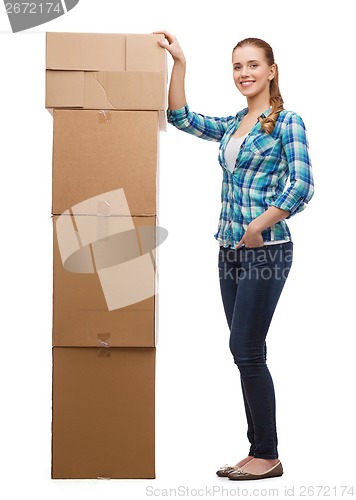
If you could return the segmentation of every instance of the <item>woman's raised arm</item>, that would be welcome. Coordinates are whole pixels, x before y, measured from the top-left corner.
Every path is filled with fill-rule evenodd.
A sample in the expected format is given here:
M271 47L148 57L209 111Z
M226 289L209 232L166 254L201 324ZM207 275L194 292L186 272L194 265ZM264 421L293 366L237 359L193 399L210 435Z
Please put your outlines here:
M171 55L174 61L174 63L171 75L168 99L168 105L171 110L175 110L183 107L187 104L185 93L185 82L186 60L183 52L175 36L168 32L163 30L154 32L156 34L163 34L167 41L159 40L156 42L168 51Z

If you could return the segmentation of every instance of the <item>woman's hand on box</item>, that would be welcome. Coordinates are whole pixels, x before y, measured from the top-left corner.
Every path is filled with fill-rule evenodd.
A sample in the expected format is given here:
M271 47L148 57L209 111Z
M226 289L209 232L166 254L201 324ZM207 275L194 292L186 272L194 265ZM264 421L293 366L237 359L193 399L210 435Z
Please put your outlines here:
M170 53L172 57L175 62L180 62L185 64L185 57L183 52L177 40L176 36L175 36L167 31L163 30L159 31L152 32L155 34L162 34L165 36L165 40L158 40L157 42L160 46L164 48Z

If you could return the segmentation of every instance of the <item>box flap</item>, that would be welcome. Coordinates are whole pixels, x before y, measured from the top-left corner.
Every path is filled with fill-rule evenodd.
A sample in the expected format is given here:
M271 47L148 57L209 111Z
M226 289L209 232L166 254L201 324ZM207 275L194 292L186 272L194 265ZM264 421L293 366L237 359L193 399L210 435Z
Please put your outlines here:
M86 74L85 84L86 88L85 93L85 107L95 104L94 98L93 85L95 79L97 86L101 87L106 94L107 100L114 109L125 109L154 110L165 109L164 74L155 72L100 72L94 73Z
M84 71L54 71L46 70L46 101L45 106L50 108L55 107L60 103L61 107L75 107L82 108L84 105Z
M118 71L125 71L125 57L126 36L123 34L80 33L46 32L46 65L47 69L57 70Z
M164 35L158 34L128 34L126 37L126 71L149 71L166 72L166 60L167 58L165 50L157 44L157 40L164 39Z

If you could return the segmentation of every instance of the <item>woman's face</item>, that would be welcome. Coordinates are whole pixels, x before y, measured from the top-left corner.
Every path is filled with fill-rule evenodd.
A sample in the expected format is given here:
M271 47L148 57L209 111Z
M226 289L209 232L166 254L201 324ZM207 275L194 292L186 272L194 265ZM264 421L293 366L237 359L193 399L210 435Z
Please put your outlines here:
M233 76L235 84L239 91L246 97L252 97L264 92L269 97L270 80L275 76L275 65L269 66L265 58L263 49L247 45L249 46L239 47L235 49L232 56L233 72Z

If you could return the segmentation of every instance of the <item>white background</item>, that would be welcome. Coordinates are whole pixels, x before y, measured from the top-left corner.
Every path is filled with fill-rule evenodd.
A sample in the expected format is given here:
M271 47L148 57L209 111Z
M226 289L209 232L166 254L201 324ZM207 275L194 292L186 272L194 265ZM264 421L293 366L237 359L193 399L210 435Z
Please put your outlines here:
M13 35L3 8L0 15L1 99L0 173L1 177L1 363L1 490L7 490L6 498L146 498L146 487L157 488L155 497L164 495L163 488L208 488L220 498L222 485L235 497L238 483L214 476L217 468L226 463L235 463L247 454L246 424L237 368L228 347L228 331L220 295L217 268L218 244L215 238L220 207L221 168L217 162L218 144L201 140L170 127L161 135L160 158L160 224L170 232L159 253L159 340L157 348L156 417L156 480L72 481L50 480L52 268L51 181L52 116L44 109L45 31L60 31L145 33L164 28L177 35L187 57L187 99L192 110L219 117L235 113L247 103L232 84L231 49L240 40L249 36L263 38L273 46L280 73L280 85L286 108L300 113L307 127L315 182L315 195L307 209L288 222L294 242L294 263L272 322L268 338L268 361L276 388L279 453L286 472L282 478L242 484L247 494L266 495L266 488L278 488L281 497L286 486L298 497L301 485L340 487L354 482L355 419L354 392L355 327L354 322L354 213L355 181L354 27L350 1L329 2L237 1L214 2L181 0L177 2L136 0L132 2L81 0L73 10L53 22Z

